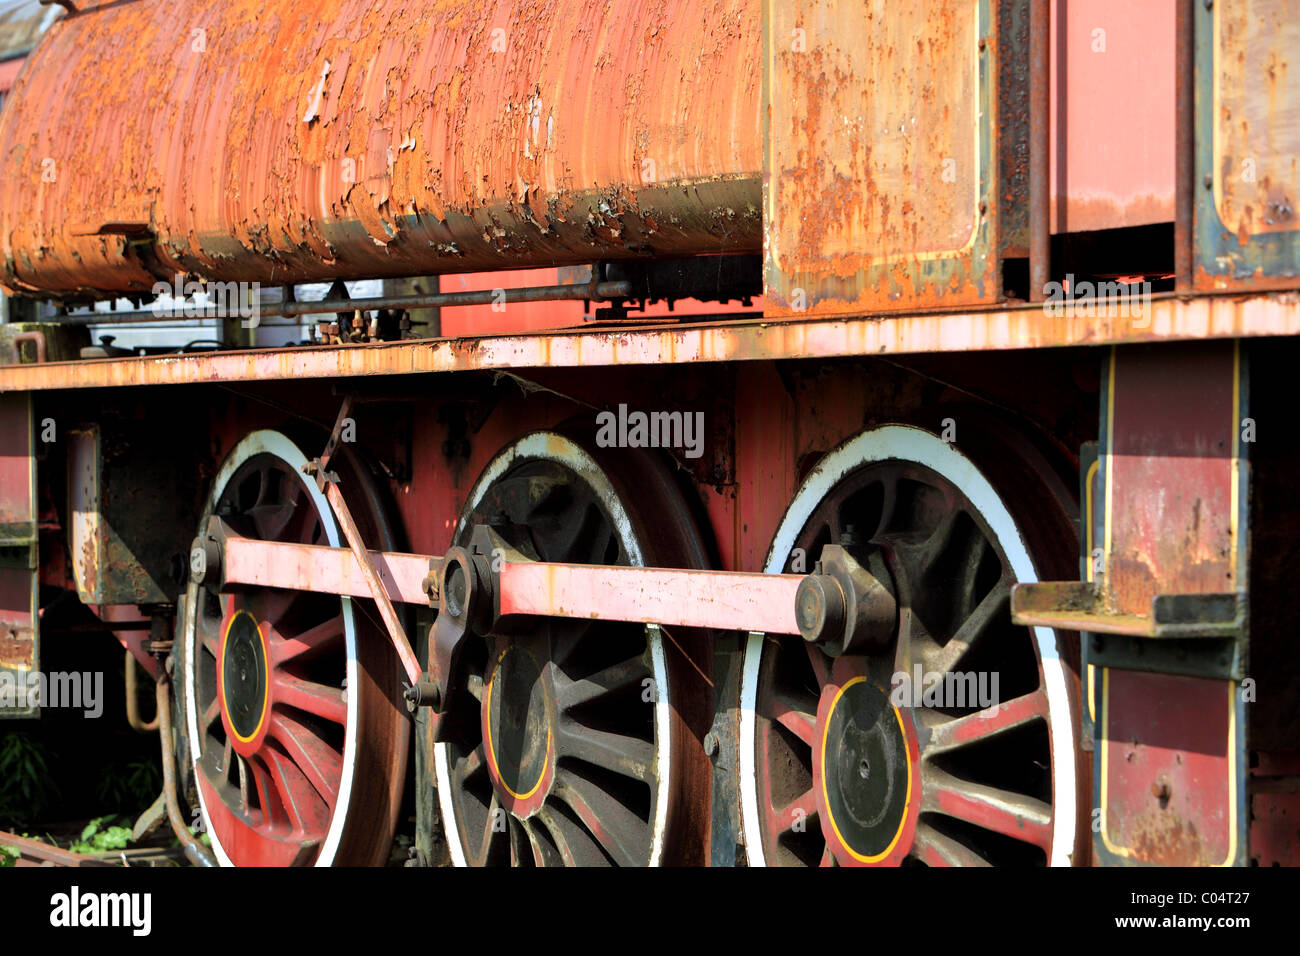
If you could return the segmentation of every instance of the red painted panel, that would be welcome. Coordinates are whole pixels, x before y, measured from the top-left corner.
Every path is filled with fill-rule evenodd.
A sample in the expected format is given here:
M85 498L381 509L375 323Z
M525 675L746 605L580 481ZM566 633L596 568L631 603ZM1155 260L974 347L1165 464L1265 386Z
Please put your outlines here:
M1051 215L1053 232L1073 232L1174 221L1175 4L1166 0L1093 0L1071 3L1053 0L1053 31Z
M0 524L35 520L31 482L29 415L28 396L21 394L0 395Z
M1120 612L1150 614L1152 596L1159 593L1212 593L1230 591L1237 587L1233 482L1236 427L1234 420L1234 353L1232 345L1202 343L1154 349L1126 349L1116 352L1113 391L1113 428L1110 438L1107 580Z
M1236 830L1236 776L1230 732L1233 685L1228 682L1109 669L1103 706L1104 721L1099 729L1100 759L1104 760L1102 802L1104 824L1103 841L1111 851L1146 864L1209 865L1224 863L1235 850L1232 835Z

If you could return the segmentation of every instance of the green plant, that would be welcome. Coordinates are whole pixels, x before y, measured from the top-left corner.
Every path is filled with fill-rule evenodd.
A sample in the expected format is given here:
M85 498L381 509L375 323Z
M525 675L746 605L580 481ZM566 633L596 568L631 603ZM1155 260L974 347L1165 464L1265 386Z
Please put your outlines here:
M42 742L21 731L11 731L0 738L0 819L27 822L39 816L58 799L58 790L52 781L46 760L47 750Z
M126 812L135 812L151 803L160 791L162 785L160 769L155 761L141 760L125 764L113 764L105 768L96 787L96 796L104 809Z
M74 853L89 854L124 849L132 842L132 832L129 827L118 825L109 825L101 830L101 826L107 822L111 823L114 817L107 816L92 819L83 830L79 839L69 847Z
M4 845L0 845L0 868L14 867L20 855L20 851L16 848Z

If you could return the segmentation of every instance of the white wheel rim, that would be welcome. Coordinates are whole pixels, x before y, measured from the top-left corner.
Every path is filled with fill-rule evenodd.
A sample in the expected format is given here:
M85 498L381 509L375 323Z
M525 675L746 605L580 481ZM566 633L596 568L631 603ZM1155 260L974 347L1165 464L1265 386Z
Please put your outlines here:
M828 453L803 481L780 524L766 559L765 573L781 573L795 540L819 502L846 476L863 465L892 460L922 464L953 484L981 514L1019 583L1036 582L1038 575L1028 549L1007 507L989 482L971 461L937 436L912 426L888 425L861 434ZM1074 845L1076 805L1076 751L1073 733L1073 716L1065 673L1053 629L1035 626L1030 628L1037 646L1048 700L1053 784L1053 838L1050 865L1069 866ZM740 784L743 838L750 866L765 866L757 791L756 741L758 680L764 636L753 632L747 639L743 665L740 706Z
M624 552L633 566L645 566L641 542L635 538L630 518L606 474L582 448L569 439L555 433L537 432L523 437L498 454L488 466L471 491L453 537L458 537L464 529L467 517L480 503L489 488L517 461L536 459L555 461L569 468L587 482L605 505ZM659 628L649 624L647 628L654 683L657 689L654 715L657 775L654 805L655 809L649 865L658 866L662 860L667 826L669 769L671 765L671 745L668 674ZM459 867L467 866L464 850L459 839L460 825L451 793L450 748L445 742L434 746L434 770L444 830L453 864Z
M299 476L307 460L305 454L286 436L276 431L260 430L249 434L231 450L214 480L199 528L200 536L206 531L207 522L231 478L244 463L259 454L268 454L286 463ZM347 719L344 740L343 765L338 796L328 830L317 857L315 866L331 866L339 847L350 801L356 757L357 692L346 694ZM190 750L191 771L197 774L201 750L196 699L195 654L196 604L200 587L192 582L187 587L184 639L186 643L184 676L186 691L186 727ZM347 686L351 689L359 688L354 617L350 598L340 596L341 610L344 623ZM316 509L329 546L340 547L340 530L325 495L311 482L302 481ZM222 866L234 865L213 828L206 826L214 854ZM197 787L200 807L205 824L209 817L202 787Z

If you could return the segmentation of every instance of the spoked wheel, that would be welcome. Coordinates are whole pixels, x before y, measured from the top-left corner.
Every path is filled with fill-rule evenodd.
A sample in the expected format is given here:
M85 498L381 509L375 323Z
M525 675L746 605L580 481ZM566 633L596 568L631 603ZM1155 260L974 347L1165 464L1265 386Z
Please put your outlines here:
M372 605L340 596L257 588L219 595L191 583L188 591L183 658L187 733L197 791L214 852L225 865L378 865L388 858L401 797L409 735L407 719L397 708L400 669ZM201 528L211 514L220 515L239 535L260 540L346 546L327 499L300 470L308 459L290 439L276 431L252 432L231 451L217 476ZM345 451L332 461L370 547L392 549L393 542L366 472Z
M1039 561L1072 561L1078 552L1059 545L1070 514L1059 483L1036 467L1040 460L1026 452L1014 491L1019 512L1032 525L1019 526L993 486L969 459L931 433L907 426L886 426L859 436L829 454L804 481L775 535L766 571L781 574L801 552L810 566L826 544L841 544L865 565L864 555L875 549L887 566L899 611L896 640L872 653L832 658L799 638L749 638L742 682L740 791L748 855L751 865L994 865L1080 862L1088 828L1077 825L1077 789L1082 769L1077 738L1077 641L1048 629L1016 627L1009 618L1010 585L1036 580ZM1054 555L1033 554L1035 539Z
M702 862L707 843L709 768L700 740L708 724L707 661L701 634L634 624L537 617L511 635L468 636L469 693L449 711L456 738L434 749L438 793L452 858L457 865L636 865ZM491 462L470 494L454 543L467 544L475 524L486 523L531 559L554 562L702 568L704 557L697 531L668 473L657 459L629 449L602 452L558 433L533 433L510 445Z

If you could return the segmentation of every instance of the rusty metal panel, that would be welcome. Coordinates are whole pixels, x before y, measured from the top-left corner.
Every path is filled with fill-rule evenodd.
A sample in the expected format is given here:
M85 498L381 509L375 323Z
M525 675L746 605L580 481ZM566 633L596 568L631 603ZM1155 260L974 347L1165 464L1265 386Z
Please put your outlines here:
M38 715L38 706L27 699L28 675L39 670L38 558L37 535L36 471L31 396L23 393L0 395L0 718L29 717Z
M835 2L831 0L767 0L764 7L766 314L836 314L991 302L1001 297L991 197L996 195L992 132L996 127L992 53L996 44L988 2L953 0L915 5Z
M1100 490L1104 515L1098 578L1110 607L1119 614L1148 617L1155 595L1201 595L1247 591L1249 473L1242 431L1246 411L1243 364L1238 342L1116 348L1107 363L1103 398ZM1093 769L1101 823L1094 842L1100 862L1130 865L1241 865L1247 855L1246 752L1245 696L1238 681L1097 666L1092 675L1097 744ZM1094 633L1084 645L1084 664L1103 660L1109 637ZM1184 651L1194 663L1200 649L1188 646Z
M1198 288L1217 289L1295 286L1300 278L1300 108L1300 60L1295 74L1289 68L1300 47L1300 4L1292 0L1220 0L1211 5L1196 4L1196 160L1195 283Z
M1077 232L1174 221L1175 4L1166 0L1090 0L1084 3L1053 0L1053 20L1051 221L1053 232Z
M192 508L196 470L186 453L195 451L193 444L186 445L184 436L176 433L168 412L160 412L139 424L95 423L67 430L68 544L79 599L90 606L174 603L179 583L179 552L191 531L187 508ZM160 488L167 491L166 507L159 509ZM140 521L141 512L150 514L149 521Z
M158 277L183 272L218 280L275 283L528 267L650 255L758 251L761 242L759 0L690 0L592 5L564 0L263 0L91 1L53 26L31 56L0 118L0 224L8 286L49 292L151 290Z

